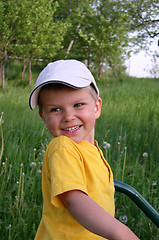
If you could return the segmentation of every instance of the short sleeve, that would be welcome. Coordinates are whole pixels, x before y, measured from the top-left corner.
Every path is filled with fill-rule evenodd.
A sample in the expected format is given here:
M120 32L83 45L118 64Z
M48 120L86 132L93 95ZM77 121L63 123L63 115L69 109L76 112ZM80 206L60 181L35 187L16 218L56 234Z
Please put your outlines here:
M78 151L73 148L73 146L67 147L60 146L59 148L55 150L49 159L49 164L51 183L51 201L54 206L59 207L64 207L60 200L59 201L58 195L71 190L80 190L86 193L87 194L86 182L86 178L84 166L82 157Z

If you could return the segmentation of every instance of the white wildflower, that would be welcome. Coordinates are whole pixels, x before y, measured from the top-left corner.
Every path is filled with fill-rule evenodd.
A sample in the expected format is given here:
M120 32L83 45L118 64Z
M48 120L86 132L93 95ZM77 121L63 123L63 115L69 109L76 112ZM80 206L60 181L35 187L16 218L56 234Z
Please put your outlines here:
M103 142L103 148L105 149L110 148L111 145L109 144L111 143Z
M11 224L9 224L7 228L9 231L11 228Z
M22 162L19 166L19 168L22 168L23 166Z
M122 137L123 136L119 136L118 138L120 142L122 138Z
M42 172L39 168L37 171L38 174L41 174Z
M119 219L122 223L126 224L128 222L128 218L125 214L124 216L120 216Z
M36 167L36 162L31 162L30 165L30 167Z
M152 186L156 186L157 185L157 181L153 181Z
M144 152L142 156L145 158L147 158L148 157L148 153Z

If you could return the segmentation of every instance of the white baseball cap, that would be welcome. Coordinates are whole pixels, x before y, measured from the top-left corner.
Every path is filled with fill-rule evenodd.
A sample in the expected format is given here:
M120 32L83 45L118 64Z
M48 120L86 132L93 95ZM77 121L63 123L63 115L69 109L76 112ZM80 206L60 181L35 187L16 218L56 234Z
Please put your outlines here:
M57 60L59 61L52 62L47 65L41 72L38 77L34 88L30 95L29 101L29 105L31 109L35 109L38 103L38 97L40 90L44 85L52 83L58 83L63 84L76 89L81 89L93 84L94 88L99 96L99 91L94 78L92 74L85 64L79 61L75 60Z

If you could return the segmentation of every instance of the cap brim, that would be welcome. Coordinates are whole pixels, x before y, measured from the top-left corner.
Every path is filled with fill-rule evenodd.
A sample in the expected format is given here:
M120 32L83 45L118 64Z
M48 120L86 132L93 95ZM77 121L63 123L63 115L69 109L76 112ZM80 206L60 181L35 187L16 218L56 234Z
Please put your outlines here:
M80 84L77 86L72 85L74 84L64 82L57 80L50 80L46 82L41 84L42 85L39 85L36 87L34 89L31 93L29 99L29 105L31 109L35 109L38 103L38 96L40 91L43 86L48 84L55 83L63 84L67 86L71 87L75 89L81 89L86 87L90 85L90 81L89 80L87 85L85 80L84 82L83 80L83 84L82 85L80 81Z

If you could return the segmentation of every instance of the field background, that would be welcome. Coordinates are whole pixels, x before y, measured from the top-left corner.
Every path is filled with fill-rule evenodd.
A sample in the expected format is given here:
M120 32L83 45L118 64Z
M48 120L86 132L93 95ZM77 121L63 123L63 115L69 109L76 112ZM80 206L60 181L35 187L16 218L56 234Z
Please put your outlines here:
M129 184L139 191L154 208L159 212L159 168L158 164L159 152L159 79L137 79L128 77L124 77L121 83L117 83L104 77L98 84L103 102L102 114L96 123L96 137L114 173L114 178ZM20 80L16 82L9 80L4 92L0 91L0 114L1 118L0 151L2 155L0 158L0 235L1 240L33 240L41 217L42 209L41 176L42 160L47 145L51 138L38 115L37 110L33 111L29 110L28 101L29 95L31 91L25 84L21 85ZM143 240L159 239L159 231L155 225L136 207L134 203L125 196L119 193L115 193L116 207L116 217L125 223ZM110 144L109 148L103 148L106 142ZM35 82L37 71L34 71L33 78Z

